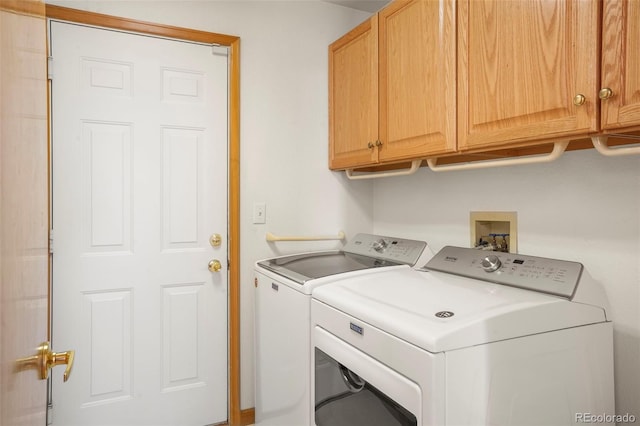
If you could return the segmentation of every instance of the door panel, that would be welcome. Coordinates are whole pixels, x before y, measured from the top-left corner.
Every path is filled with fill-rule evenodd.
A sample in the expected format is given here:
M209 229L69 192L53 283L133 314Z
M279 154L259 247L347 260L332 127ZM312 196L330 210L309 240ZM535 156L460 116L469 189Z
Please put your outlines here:
M640 22L640 2L620 0L605 0L603 10L602 87L611 89L613 94L610 98L602 101L602 128L609 130L640 125L640 58L637 53L640 49L640 26L636 23Z
M57 22L51 22L53 132L53 225L55 234L53 270L53 341L77 349L72 392L61 394L59 381L53 381L54 425L203 425L227 420L227 271L211 272L206 265L214 258L227 264L227 55L212 51L212 47ZM222 246L212 247L208 238L213 232L222 235Z
M393 3L379 12L380 54L380 117L379 121L381 145L379 157L380 161L388 161L406 158L413 159L421 156L453 152L456 147L456 61L455 2L447 0L431 1L414 0Z
M46 28L43 3L36 1L12 2L2 1L0 7L0 246L0 424L10 426L44 425L46 413L46 381L40 379L36 369L28 368L21 372L15 368L17 359L35 355L37 346L48 339L48 258L47 115L46 51L45 46Z
M376 15L363 23L329 46L329 103L330 107L329 152L329 167L333 169L374 164L378 161L377 149L374 144L378 137L378 19Z
M458 98L458 131L459 149L469 149L499 146L515 142L585 133L597 130L597 77L599 12L597 0L569 2L557 0L511 2L498 0L476 1L465 0L458 3L458 70L460 74ZM584 95L584 104L577 106L573 103L575 95Z

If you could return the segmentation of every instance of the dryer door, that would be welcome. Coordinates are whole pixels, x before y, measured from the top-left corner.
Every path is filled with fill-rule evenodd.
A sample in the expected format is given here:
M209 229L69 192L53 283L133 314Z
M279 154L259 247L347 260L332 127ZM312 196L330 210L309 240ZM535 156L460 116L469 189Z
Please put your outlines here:
M421 416L421 392L417 384L374 359L320 329L316 328L314 356L315 364L314 383L315 425L320 426L372 426L417 425Z

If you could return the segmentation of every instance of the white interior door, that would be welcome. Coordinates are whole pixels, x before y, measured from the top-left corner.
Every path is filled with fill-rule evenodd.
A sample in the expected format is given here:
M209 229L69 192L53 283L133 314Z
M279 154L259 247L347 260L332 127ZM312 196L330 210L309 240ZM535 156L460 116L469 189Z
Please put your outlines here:
M124 425L204 425L227 420L227 53L208 46L53 21L50 27L52 66L53 292L52 337L55 347L77 348L73 377L61 392L61 378L53 379L53 425ZM223 268L211 273L207 264L216 258ZM221 246L214 247L209 240L213 233L221 234Z

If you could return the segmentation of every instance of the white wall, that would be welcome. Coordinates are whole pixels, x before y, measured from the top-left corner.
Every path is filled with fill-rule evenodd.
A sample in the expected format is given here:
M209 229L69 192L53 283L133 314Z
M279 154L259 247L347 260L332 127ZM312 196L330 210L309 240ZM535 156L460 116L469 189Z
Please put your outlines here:
M592 276L606 288L614 323L616 399L617 414L631 413L640 419L640 285L640 158L604 158L593 150L578 152L568 152L555 163L460 172L435 173L423 168L415 175L381 180L374 185L374 232L385 235L409 235L426 240L435 252L446 245L470 246L469 211L518 211L518 249L520 253L582 262Z
M328 109L328 45L350 29L367 18L370 14L315 0L261 1L234 0L166 1L148 0L74 1L48 0L47 3L129 18L238 36L241 40L241 355L241 409L254 407L253 319L253 264L256 260L277 255L308 250L337 248L337 243L267 243L264 235L268 231L278 234L337 234L341 229L350 234L372 231L372 184L347 182L343 175L330 172L327 167ZM267 202L267 224L252 225L252 206L253 202Z

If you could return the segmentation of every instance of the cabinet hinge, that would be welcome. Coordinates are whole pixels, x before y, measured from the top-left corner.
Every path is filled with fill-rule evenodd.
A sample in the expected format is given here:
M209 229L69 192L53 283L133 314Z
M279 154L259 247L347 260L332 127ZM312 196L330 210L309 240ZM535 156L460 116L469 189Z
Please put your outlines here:
M49 253L52 254L54 253L54 247L53 245L54 241L53 233L54 233L53 229L50 229L49 232Z

